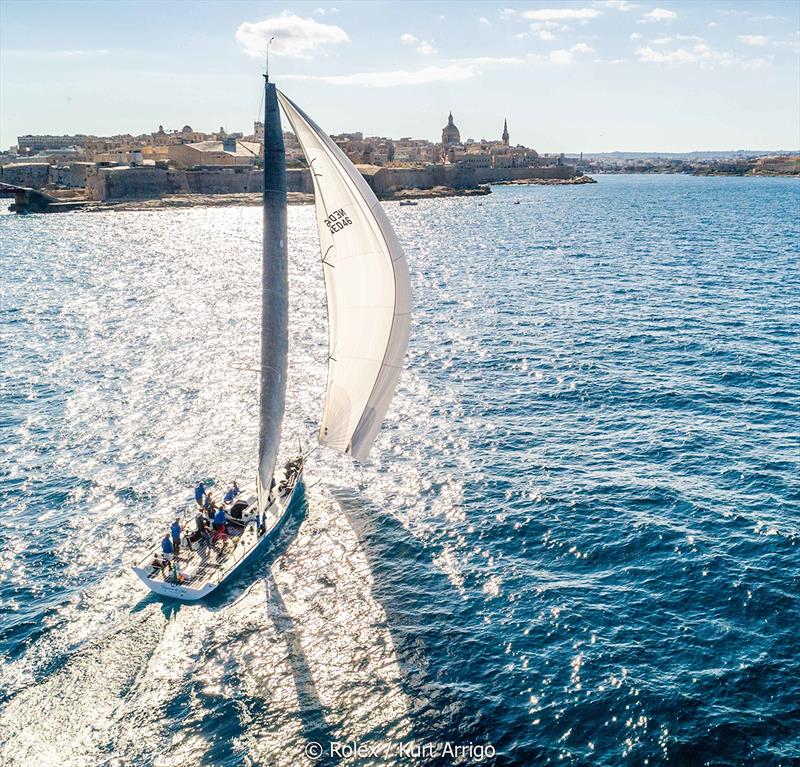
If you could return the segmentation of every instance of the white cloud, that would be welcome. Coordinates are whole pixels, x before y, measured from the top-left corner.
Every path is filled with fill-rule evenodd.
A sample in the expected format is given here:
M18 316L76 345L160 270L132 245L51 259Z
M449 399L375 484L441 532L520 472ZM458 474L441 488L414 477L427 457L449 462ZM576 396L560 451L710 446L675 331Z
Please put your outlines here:
M641 47L636 50L636 58L642 62L658 64L695 64L707 69L717 65L727 66L736 65L746 69L762 68L771 64L771 59L766 58L740 59L725 51L719 51L712 48L705 42L699 42L691 48L657 49L649 47Z
M584 43L577 43L569 49L562 49L554 50L547 54L530 53L527 58L529 62L540 65L561 67L571 65L575 62L575 58L574 54L589 54L594 52L594 49Z
M284 75L282 79L312 80L335 85L380 88L429 84L435 82L455 82L475 78L479 73L475 68L459 66L433 66L414 71L402 70L379 72L357 73L346 75L317 76L309 75Z
M654 38L651 42L656 45L665 45L671 42L674 38L667 36L659 36L661 37Z
M601 15L601 11L594 8L547 8L522 11L511 9L504 9L501 13L502 18L508 18L516 16L529 20L536 21L577 20L589 20Z
M523 64L525 59L518 57L470 57L466 58L459 58L449 59L450 64L485 67L486 66L507 66Z
M529 27L532 31L545 30L553 30L558 29L562 26L558 23L553 21L541 21L539 22L534 22L529 25ZM566 29L563 26L562 29Z
M409 33L403 33L400 38L401 42L405 45L416 45L416 51L424 55L429 55L437 53L432 41L422 40Z
M766 46L768 43L768 38L763 35L738 35L737 38L746 45L755 47Z
M538 32L538 38L543 41L552 41L556 39L555 35L551 32L546 30L542 30Z
M270 49L271 54L299 58L308 58L310 53L325 46L350 42L350 38L344 30L335 25L324 24L309 18L303 18L285 11L281 16L265 19L259 22L243 22L236 31L235 38L244 48L244 52L255 58L264 59L266 46L271 37L275 37Z
M648 47L641 47L636 50L636 56L639 61L651 63L662 63L666 64L683 63L698 63L702 60L709 60L709 56L693 51L681 48L669 50L658 50Z
M557 65L568 65L572 63L573 59L572 53L568 50L561 49L561 50L552 51L549 55L550 62Z
M68 59L85 57L90 56L104 56L111 53L111 49L76 49L58 50L36 49L4 49L4 53L12 56L44 58L63 58Z
M719 23L714 21L710 22L707 25L708 28L714 28L719 26Z
M771 65L773 59L769 58L760 57L741 61L740 64L744 69L760 69Z
M483 25L487 25L487 26L491 25L491 23L488 18L484 17L480 17L479 19L479 23Z
M602 5L624 12L634 10L640 7L638 4L631 3L626 0L598 0Z
M644 14L639 22L640 23L649 23L666 21L670 21L677 18L677 13L670 10L659 8L655 8Z
M416 70L396 70L392 71L357 73L346 75L315 76L311 75L284 75L282 79L311 80L333 85L380 88L423 85L438 82L457 82L471 79L481 76L485 67L521 65L525 60L517 57L474 57L476 58L454 59L444 66L431 66Z
M522 32L514 35L515 39L524 39L530 36L528 32Z
M629 39L632 40L637 40L642 38L642 34L638 33L639 32L635 32L630 34Z

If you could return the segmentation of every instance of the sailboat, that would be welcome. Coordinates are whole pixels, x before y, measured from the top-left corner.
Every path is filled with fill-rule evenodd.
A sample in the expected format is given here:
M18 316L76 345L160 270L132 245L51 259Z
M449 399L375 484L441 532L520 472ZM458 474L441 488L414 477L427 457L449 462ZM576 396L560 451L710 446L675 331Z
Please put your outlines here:
M360 173L327 134L302 110L271 83L265 73L262 286L258 467L254 491L244 493L221 507L225 516L224 532L215 542L207 532L185 533L190 524L181 524L180 550L171 557L164 554L158 542L132 569L152 592L186 601L200 600L215 590L275 538L286 520L303 484L305 456L301 454L286 461L279 482L275 475L284 416L288 357L288 255L285 154L280 114L282 108L303 151L313 179L322 268L325 277L329 326L328 378L318 438L320 444L363 461L367 458L395 392L407 349L411 306L409 270L403 251L381 205Z

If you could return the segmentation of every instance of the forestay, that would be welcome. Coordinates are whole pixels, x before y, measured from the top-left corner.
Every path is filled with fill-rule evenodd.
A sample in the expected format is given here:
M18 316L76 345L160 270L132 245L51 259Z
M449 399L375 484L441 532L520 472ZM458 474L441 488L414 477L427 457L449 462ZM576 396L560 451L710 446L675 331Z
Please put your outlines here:
M320 443L362 460L366 459L392 398L402 367L408 342L410 313L410 283L407 263L401 247L381 205L361 175L335 143L301 110L279 90L279 100L301 146L311 171L316 195L316 214L327 293L329 321L329 364L327 390L319 437Z

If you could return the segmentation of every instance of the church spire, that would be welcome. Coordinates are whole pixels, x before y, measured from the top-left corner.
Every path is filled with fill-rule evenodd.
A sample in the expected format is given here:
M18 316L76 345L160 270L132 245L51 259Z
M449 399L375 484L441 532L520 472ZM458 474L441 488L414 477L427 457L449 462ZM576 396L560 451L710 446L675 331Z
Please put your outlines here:
M504 127L502 135L502 142L504 146L509 146L509 135L507 125L507 117L504 120Z

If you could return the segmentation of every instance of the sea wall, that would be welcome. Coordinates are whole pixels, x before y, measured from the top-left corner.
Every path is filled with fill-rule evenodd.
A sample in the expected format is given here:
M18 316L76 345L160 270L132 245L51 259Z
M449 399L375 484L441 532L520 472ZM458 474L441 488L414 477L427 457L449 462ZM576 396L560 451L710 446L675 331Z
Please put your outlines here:
M3 182L38 189L53 186L74 189L85 189L88 199L102 201L155 198L170 194L230 194L256 192L262 189L263 177L259 169L240 167L209 167L187 170L153 166L97 166L91 163L73 163L61 165L49 165L45 163L16 163L0 167L0 177ZM483 184L522 179L565 179L574 176L575 167L567 165L531 168L479 168L456 164L438 164L419 167L389 167L363 166L359 168L378 198L389 196L402 189L430 189L437 186L458 189L468 189ZM313 193L313 184L309 169L291 167L287 172L287 191Z
M164 194L188 192L184 179L180 178L180 174L167 169L151 166L142 166L131 168L122 166L120 167L102 167L91 173L87 181L87 197L96 200L117 200L158 197Z
M496 183L502 181L508 181L526 179L568 179L575 175L575 167L567 165L556 165L536 168L480 168L475 170L478 183Z
M259 170L239 167L220 167L186 170L167 169L150 166L114 167L99 168L88 176L86 185L88 198L95 200L106 201L157 197L169 194L232 194L262 191L263 175ZM288 169L287 174L287 192L314 192L310 172L306 169Z
M50 171L50 165L46 163L14 163L5 165L0 168L0 179L4 183L36 189L40 189L44 187L49 183Z
M68 189L84 189L86 186L88 175L95 167L95 163L81 162L74 162L69 164L50 166L49 179L49 184Z
M362 171L365 178L378 197L389 195L401 189L428 189L438 186L442 186L457 189L468 189L478 185L523 179L566 179L574 176L575 170L573 166L553 166L530 168L477 168L465 165L450 165L439 164L416 168L385 168L364 167Z

